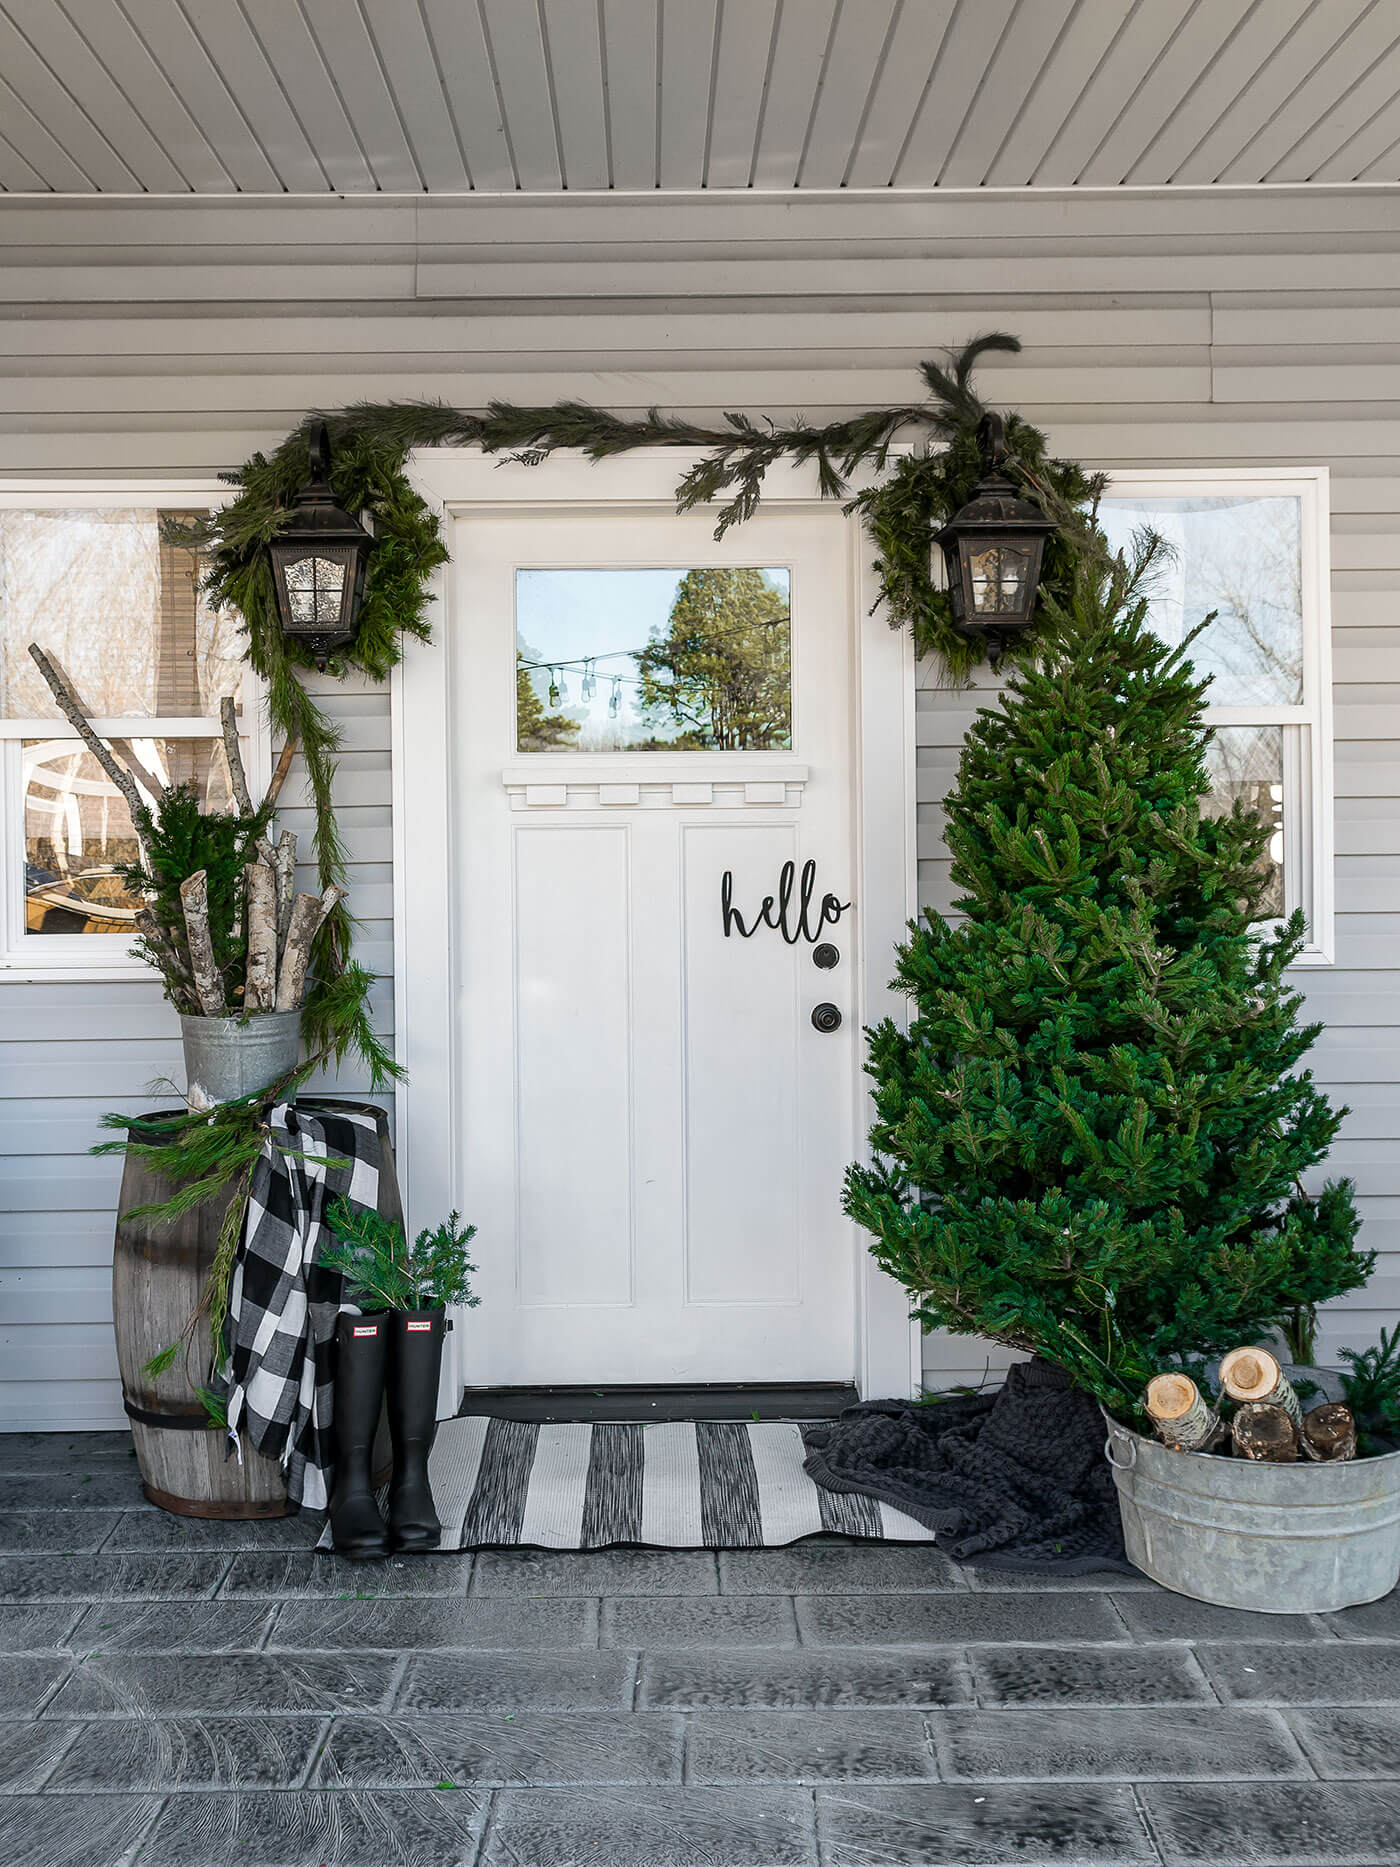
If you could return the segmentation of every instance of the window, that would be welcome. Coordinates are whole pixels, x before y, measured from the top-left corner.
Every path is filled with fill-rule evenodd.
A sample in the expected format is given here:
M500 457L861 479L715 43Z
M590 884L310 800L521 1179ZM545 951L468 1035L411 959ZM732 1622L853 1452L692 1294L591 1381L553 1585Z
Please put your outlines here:
M516 573L516 739L519 752L616 752L790 749L792 720L789 570L742 568L519 569Z
M1272 918L1303 908L1310 933L1300 964L1330 963L1333 956L1331 694L1328 587L1327 478L1325 469L1227 470L1116 473L1101 508L1101 523L1112 545L1123 546L1136 526L1149 525L1174 547L1151 589L1151 618L1162 639L1175 644L1213 610L1217 613L1191 649L1197 670L1212 675L1207 717L1215 732L1208 759L1213 785L1209 807L1225 813L1240 798L1271 825L1267 911Z
M247 683L239 618L212 609L200 590L196 555L161 538L161 515L207 507L217 489L215 487L0 488L0 916L0 964L10 976L123 976L148 970L129 957L137 904L121 875L137 855L127 804L61 714L27 649L38 642L66 671L100 735L115 746L147 797L156 783L191 782L211 810L229 807L218 707L226 694L241 704L251 783L266 773L266 735L248 727L258 715L256 687Z

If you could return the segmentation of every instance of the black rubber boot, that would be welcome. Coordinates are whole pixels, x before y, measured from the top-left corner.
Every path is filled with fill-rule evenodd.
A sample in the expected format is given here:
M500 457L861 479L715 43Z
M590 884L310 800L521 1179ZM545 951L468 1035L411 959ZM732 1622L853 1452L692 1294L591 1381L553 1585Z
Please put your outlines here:
M338 1554L357 1560L388 1556L390 1539L375 1499L371 1467L373 1446L383 1403L391 1336L390 1317L343 1314L337 1320L337 1359L334 1393L333 1437L335 1452L335 1475L328 1510L334 1546Z
M436 1431L436 1412L446 1315L443 1309L394 1312L391 1319L392 1338L388 1399L388 1412L394 1464L389 1503L390 1535L395 1550L419 1552L437 1549L442 1528L435 1510L427 1472L428 1457Z

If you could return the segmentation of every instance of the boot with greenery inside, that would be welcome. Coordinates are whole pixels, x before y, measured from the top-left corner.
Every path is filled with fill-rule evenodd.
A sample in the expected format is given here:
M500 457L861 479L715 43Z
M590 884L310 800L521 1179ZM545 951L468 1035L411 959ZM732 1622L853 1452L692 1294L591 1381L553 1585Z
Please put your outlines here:
M448 1305L475 1307L481 1300L470 1292L470 1277L476 1268L466 1253L476 1228L462 1228L455 1211L444 1225L422 1231L411 1246L401 1224L337 1201L326 1214L339 1242L321 1254L322 1265L344 1276L348 1297L387 1330L385 1374L393 1464L389 1503L388 1543L395 1550L412 1553L437 1549L441 1535L426 1466L436 1430L436 1408ZM339 1374L336 1391L337 1411L341 1401Z

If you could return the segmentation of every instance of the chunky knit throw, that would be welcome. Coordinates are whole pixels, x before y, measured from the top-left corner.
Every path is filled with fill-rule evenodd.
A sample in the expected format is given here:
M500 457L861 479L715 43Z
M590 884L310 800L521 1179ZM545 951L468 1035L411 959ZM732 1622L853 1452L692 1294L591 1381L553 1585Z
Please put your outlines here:
M938 1547L955 1560L991 1568L1073 1574L1105 1569L1134 1574L1125 1558L1116 1494L1104 1452L1105 1428L1098 1404L1051 1364L1033 1361L1010 1367L1004 1386L994 1393L919 1405L897 1400L870 1401L846 1410L834 1424L806 1429L806 1470L818 1485L837 1492L855 1492L894 1506L936 1532Z

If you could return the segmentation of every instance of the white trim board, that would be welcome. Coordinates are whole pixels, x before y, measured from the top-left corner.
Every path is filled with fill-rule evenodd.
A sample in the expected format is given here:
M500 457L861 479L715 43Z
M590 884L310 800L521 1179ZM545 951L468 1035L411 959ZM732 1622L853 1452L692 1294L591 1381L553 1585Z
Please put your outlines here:
M460 1088L451 1014L456 958L451 912L454 836L449 675L471 619L455 613L446 569L434 579L433 642L411 645L393 679L391 695L393 794L395 1016L398 1058L409 1074L397 1092L398 1161L409 1226L416 1228L463 1206L453 1141ZM855 1013L861 1025L905 1015L902 998L888 990L893 951L917 911L913 646L909 635L870 613L876 594L865 540L858 536L849 606L858 626L851 671L856 682L856 847L864 928ZM557 455L536 468L500 462L473 449L435 450L416 456L410 474L419 492L444 516L487 517L491 510L554 509L603 504L673 506L675 483L694 458L680 450L657 448L598 465L577 454ZM855 1289L857 1383L864 1395L917 1393L920 1376L920 1338L901 1288L857 1245L851 1268ZM785 463L768 472L765 504L827 509L833 521L859 530L859 520L821 498L815 472ZM862 1086L857 1132L868 1128L867 1096ZM410 854L415 885L409 902Z

